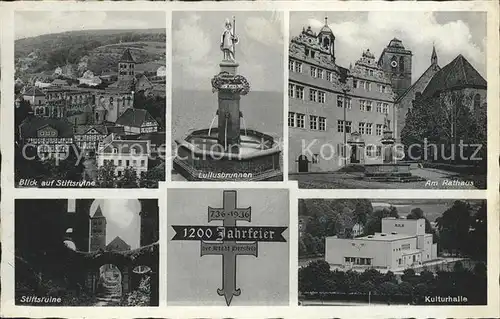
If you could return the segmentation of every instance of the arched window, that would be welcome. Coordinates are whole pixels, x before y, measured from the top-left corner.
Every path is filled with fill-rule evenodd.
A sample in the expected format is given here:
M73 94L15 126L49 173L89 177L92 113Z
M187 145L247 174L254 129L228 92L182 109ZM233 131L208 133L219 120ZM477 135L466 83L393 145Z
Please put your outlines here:
M405 68L404 62L404 58L402 55L399 59L399 70L400 72L404 72Z
M326 37L324 37L323 40L323 47L327 49L329 48L330 42L328 38Z
M477 111L478 110L480 106L481 98L479 94L476 94L474 97L473 107L473 111Z

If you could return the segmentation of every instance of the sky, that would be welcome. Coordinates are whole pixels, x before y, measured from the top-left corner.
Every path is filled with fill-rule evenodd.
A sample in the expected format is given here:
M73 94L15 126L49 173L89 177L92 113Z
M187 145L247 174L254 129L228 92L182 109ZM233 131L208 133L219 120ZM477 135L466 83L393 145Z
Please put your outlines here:
M283 91L283 51L284 46L282 14L274 12L173 12L172 22L173 70L173 88L204 90L211 90L211 78L219 72L219 63L222 59L222 53L219 48L221 35L223 31L226 18L232 19L233 14L236 18L236 34L239 38L239 42L236 46L236 59L239 64L238 72L247 78L251 86L251 91Z
M166 28L166 17L164 12L136 11L35 11L19 11L15 13L15 38L17 39L55 33L78 30L121 29L143 29Z
M106 235L106 245L110 243L117 236L124 240L133 249L140 247L140 218L139 213L141 209L140 202L136 199L126 200L128 199L96 199L91 206L90 211L90 216L94 215L97 208L100 205L103 214L106 218L107 222Z
M324 16L328 15L328 23L336 38L335 42L336 58L337 64L344 67L349 67L350 63L354 64L361 56L362 52L369 48L378 59L382 51L394 37L400 39L405 47L413 52L413 60L412 81L416 81L429 65L434 42L438 56L438 64L442 67L452 61L458 54L462 54L478 71L486 79L486 13L480 12L397 12L379 12L290 12L290 37L299 35L303 27L310 25L316 33L324 24Z

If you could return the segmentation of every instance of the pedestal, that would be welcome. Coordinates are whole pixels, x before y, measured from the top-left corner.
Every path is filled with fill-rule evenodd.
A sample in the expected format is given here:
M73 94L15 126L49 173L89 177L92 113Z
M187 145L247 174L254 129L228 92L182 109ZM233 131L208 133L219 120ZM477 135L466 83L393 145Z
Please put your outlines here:
M231 92L230 90L220 89L218 93L218 143L224 147L225 151L233 153L239 153L240 137L240 97L239 93Z

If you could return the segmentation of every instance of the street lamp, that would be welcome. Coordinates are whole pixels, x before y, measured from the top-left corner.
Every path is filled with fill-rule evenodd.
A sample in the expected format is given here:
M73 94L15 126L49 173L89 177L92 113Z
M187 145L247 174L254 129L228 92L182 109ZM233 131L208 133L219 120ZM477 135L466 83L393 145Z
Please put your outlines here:
M347 146L346 117L346 109L348 104L347 93L351 91L351 89L346 80L346 82L341 84L341 89L343 93L343 152L344 168L347 164L347 156L346 158L347 153L346 146Z

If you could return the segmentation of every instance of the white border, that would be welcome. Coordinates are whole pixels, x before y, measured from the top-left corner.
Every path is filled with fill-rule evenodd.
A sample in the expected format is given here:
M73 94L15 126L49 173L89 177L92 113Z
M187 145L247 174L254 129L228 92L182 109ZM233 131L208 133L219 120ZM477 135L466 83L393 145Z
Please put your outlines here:
M1 86L2 92L1 123L2 135L2 193L1 211L2 266L1 271L2 287L1 316L32 317L97 318L129 318L148 317L193 318L197 317L268 318L274 317L291 318L400 318L404 317L423 318L437 318L500 317L499 302L499 180L499 82L499 51L498 30L499 4L497 0L476 2L423 2L337 1L209 2L91 2L0 2L2 81ZM237 183L233 182L203 183L179 182L162 184L160 188L140 190L134 189L17 189L13 188L13 77L14 72L13 37L13 10L100 11L106 10L125 11L164 11L167 17L167 69L171 71L171 11L244 11L269 10L284 11L284 75L287 83L288 58L288 11L488 11L488 68L487 72L488 90L488 190L329 190L298 190L296 182ZM298 231L297 198L464 198L488 198L488 306L414 306L408 307L398 306L324 307L298 307L297 302L297 237ZM14 282L14 227L13 212L14 198L62 198L158 198L160 207L160 307L29 307L13 306ZM165 187L180 188L290 188L290 211L290 307L165 307L166 285L161 282L166 280L166 216L161 213L166 207ZM283 171L287 175L288 124L288 88L284 82L284 103L283 126L284 130ZM171 72L167 82L166 140L170 142L171 110ZM169 181L171 165L167 160L166 174Z

